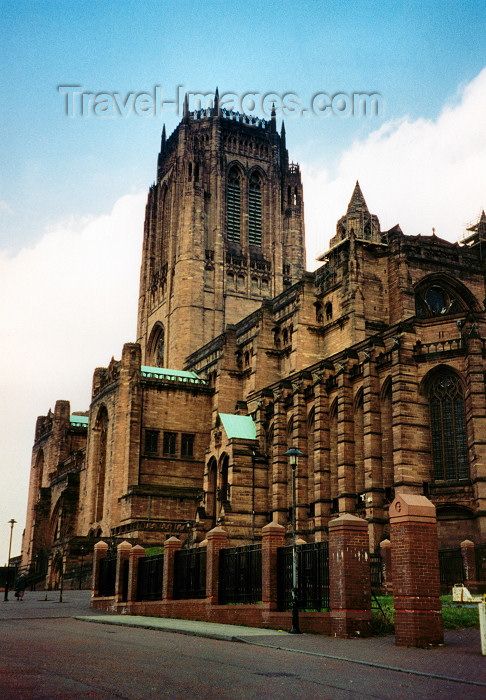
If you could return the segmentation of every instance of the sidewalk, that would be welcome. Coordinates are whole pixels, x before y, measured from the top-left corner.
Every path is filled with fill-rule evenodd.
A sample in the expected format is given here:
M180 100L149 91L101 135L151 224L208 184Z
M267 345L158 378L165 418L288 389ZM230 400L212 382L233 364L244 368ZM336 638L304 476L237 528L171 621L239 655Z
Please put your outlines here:
M486 658L481 655L479 630L445 631L445 646L427 649L395 647L393 635L363 639L337 639L320 635L291 635L286 631L280 631L187 620L106 614L75 617L81 621L143 628L192 635L269 647L326 658L330 658L418 675L428 675L478 686L478 697L486 697Z

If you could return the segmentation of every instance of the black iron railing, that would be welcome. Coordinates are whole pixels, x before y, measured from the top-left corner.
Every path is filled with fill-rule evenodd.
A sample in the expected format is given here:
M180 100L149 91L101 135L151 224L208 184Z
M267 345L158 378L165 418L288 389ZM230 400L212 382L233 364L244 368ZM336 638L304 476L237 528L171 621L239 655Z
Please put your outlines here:
M162 587L163 567L164 555L161 553L153 556L141 557L138 561L137 596L137 601L152 600L162 600Z
M206 596L206 548L196 548L180 550L175 553L174 564L174 599L180 599L203 598Z
M464 581L464 574L462 554L460 548L451 548L439 550L439 561L440 579L441 591L444 593L450 593L453 585L463 583Z
M109 553L106 557L100 560L98 584L98 596L111 596L115 595L116 575L116 567L117 561L116 552Z
M370 567L371 589L377 589L382 587L382 558L379 552L370 553Z
M476 575L476 581L486 581L486 543L481 545L476 545L475 548Z
M255 544L219 550L219 604L240 603L255 603L262 600L262 575L261 544Z
M319 542L297 546L298 584L298 610L324 611L329 609L329 554L327 542ZM292 546L277 549L278 583L278 594L277 599L278 609L282 611L291 609L292 605Z

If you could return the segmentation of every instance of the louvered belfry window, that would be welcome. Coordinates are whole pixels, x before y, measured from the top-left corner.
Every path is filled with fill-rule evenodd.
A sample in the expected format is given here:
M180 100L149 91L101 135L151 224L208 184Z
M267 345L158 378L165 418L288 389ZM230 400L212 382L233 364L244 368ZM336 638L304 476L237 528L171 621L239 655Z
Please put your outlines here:
M227 234L228 240L240 242L241 215L241 197L240 176L237 168L232 168L228 174L227 189Z
M261 181L259 176L254 172L250 179L249 192L249 244L253 246L261 247L262 239L262 202Z
M429 394L434 472L434 479L439 480L453 480L469 478L464 397L460 381L453 373L444 371L437 375L432 382Z

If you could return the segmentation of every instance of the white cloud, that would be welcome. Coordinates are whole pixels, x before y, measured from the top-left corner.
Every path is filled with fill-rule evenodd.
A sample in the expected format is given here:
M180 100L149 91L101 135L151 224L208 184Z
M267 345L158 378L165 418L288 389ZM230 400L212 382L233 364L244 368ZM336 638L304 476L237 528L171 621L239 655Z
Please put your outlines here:
M13 555L20 551L20 537L25 521L31 447L37 415L44 415L57 399L70 399L72 410L86 410L89 406L92 374L95 366L107 366L112 355L120 357L123 342L135 341L139 270L145 198L145 193L120 197L110 214L79 223L67 222L47 232L34 247L21 250L14 258L0 253L0 326L2 330L0 349L0 394L4 403L0 425L2 452L2 498L0 502L0 535L0 566L7 557L8 520L13 517L18 521L14 531Z
M306 207L308 257L310 261L325 251L329 238L334 234L336 221L344 214L356 180L358 179L370 211L378 215L384 231L399 222L405 234L431 234L433 226L438 236L454 241L461 239L467 223L478 218L482 208L486 207L485 165L486 161L486 130L484 126L484 116L486 112L486 67L474 80L464 87L455 104L446 106L436 120L417 119L413 121L408 118L385 123L380 129L370 134L365 140L356 142L341 156L336 173L302 166Z

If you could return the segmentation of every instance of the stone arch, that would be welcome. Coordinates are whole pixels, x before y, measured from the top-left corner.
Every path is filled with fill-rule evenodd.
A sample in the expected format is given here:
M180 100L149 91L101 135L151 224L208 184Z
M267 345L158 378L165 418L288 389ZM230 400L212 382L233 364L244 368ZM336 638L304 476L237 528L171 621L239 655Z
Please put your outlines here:
M433 273L421 279L414 287L415 297L415 311L417 316L422 318L464 312L469 310L474 311L481 311L481 307L475 297L467 287L455 278L444 273Z
M206 514L211 520L211 527L216 526L217 512L217 476L218 478L217 469L217 463L216 459L213 455L208 462L207 471L207 480L206 503Z
M435 481L453 481L469 478L468 442L465 403L466 392L463 378L456 370L445 364L441 364L430 370L421 382L420 389L427 396L429 407L429 420L433 469L433 477Z
M149 366L160 367L165 367L165 358L166 350L165 346L166 342L164 325L159 320L153 326L147 345L147 363Z
M99 522L103 519L103 515L105 500L105 495L107 455L108 412L106 406L102 405L99 409L93 430L94 448L94 477L95 481L94 486L93 519L94 522Z

